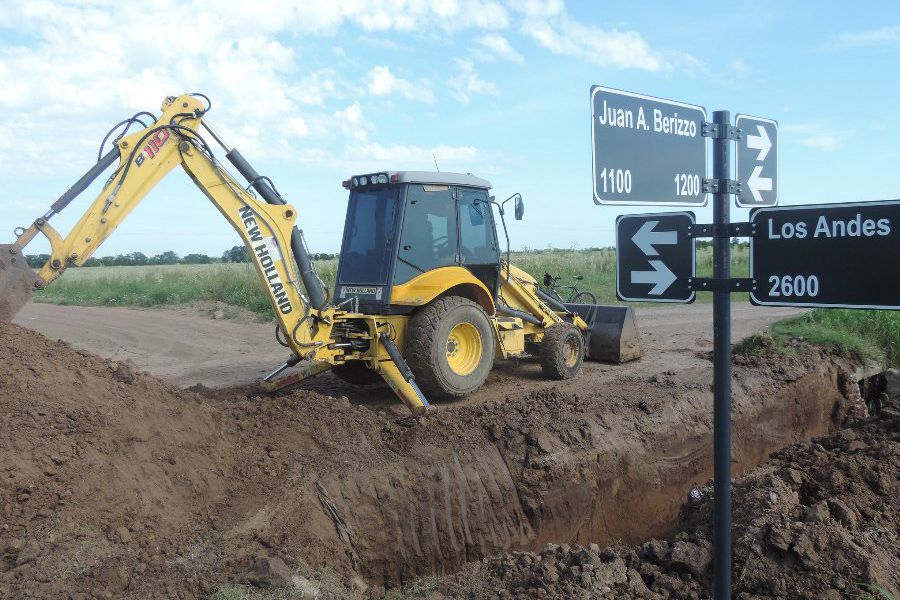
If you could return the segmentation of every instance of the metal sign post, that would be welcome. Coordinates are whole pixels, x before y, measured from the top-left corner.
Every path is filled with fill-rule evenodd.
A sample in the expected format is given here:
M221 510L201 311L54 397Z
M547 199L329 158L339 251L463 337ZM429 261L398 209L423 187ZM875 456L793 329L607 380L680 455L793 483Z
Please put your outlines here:
M713 225L714 229L713 258L713 279L718 283L713 291L714 365L714 413L713 417L714 449L714 520L713 524L714 574L714 597L719 600L729 599L731 590L731 519L732 515L731 482L731 322L731 302L730 287L726 284L730 278L730 238L727 231L730 220L730 198L727 183L730 179L729 141L727 131L730 127L730 111L713 111L713 121L718 130L713 140L713 177L718 183L718 191L713 198Z
M591 88L594 189L595 204L627 204L704 205L708 193L713 195L713 223L697 225L691 212L619 216L617 220L617 298L628 301L693 302L696 291L713 291L714 362L713 371L714 499L713 534L715 599L730 600L732 555L731 418L732 357L731 340L731 291L748 291L755 300L761 298L756 272L769 255L759 236L758 217L777 203L777 121L739 114L735 127L730 124L730 111L715 111L712 122L705 121L705 107L596 86ZM886 239L900 223L876 211L870 216L849 216L843 226L849 232L851 220L862 235L873 237L877 231L885 240L866 241L867 252L875 245L889 253L900 235ZM730 267L730 237L753 237L750 278L732 278ZM697 278L695 272L695 238L713 238L713 278ZM730 223L730 196L735 195L737 205L758 207L751 223ZM713 138L712 178L706 179L706 138ZM732 180L730 142L736 142L736 176ZM775 251L780 258L787 252Z

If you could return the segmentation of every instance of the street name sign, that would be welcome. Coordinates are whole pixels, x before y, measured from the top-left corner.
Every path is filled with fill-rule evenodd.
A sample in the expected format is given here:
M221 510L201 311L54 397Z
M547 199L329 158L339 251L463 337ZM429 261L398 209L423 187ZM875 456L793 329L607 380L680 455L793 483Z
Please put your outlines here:
M695 243L688 233L695 223L695 214L688 212L668 212L658 214L620 215L616 222L617 239L616 250L616 283L617 297L624 301L633 301L689 303L694 301L696 295L689 284L695 273Z
M778 187L778 126L775 120L738 114L734 124L742 132L736 148L735 161L736 179L741 185L741 191L736 197L737 205L743 207L773 206L777 205Z
M597 86L591 87L594 200L595 204L656 205L706 205L707 194L703 193L703 180L706 176L707 146L702 124L706 121L706 110L699 106Z
M871 202L762 208L751 211L751 223L754 233L750 240L750 270L754 284L750 295L752 303L760 305L890 309L900 309L900 200Z

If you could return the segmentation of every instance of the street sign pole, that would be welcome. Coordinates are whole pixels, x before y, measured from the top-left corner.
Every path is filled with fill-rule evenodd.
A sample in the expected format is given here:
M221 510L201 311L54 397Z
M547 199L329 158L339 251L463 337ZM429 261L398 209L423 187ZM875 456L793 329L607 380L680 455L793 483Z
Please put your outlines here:
M731 293L728 285L717 285L713 293L714 365L714 524L714 599L719 600L729 600L731 593L731 365ZM714 239L713 244L713 279L725 284L730 278L730 239L728 235L728 225L730 221L730 195L726 185L720 185L713 202ZM722 183L730 179L729 137L723 134L730 126L730 111L714 111L713 122L721 130L713 140L713 178Z

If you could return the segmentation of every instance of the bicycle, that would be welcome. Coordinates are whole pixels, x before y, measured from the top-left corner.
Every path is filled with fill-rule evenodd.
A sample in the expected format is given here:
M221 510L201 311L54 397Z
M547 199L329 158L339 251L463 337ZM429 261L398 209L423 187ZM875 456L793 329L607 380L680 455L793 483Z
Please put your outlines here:
M597 304L596 297L591 292L579 290L577 284L565 285L560 285L561 276L554 277L548 273L544 273L543 283L547 293L560 302L566 304ZM584 276L579 274L572 278L576 281L584 281ZM559 290L566 290L569 292L567 298L563 297Z

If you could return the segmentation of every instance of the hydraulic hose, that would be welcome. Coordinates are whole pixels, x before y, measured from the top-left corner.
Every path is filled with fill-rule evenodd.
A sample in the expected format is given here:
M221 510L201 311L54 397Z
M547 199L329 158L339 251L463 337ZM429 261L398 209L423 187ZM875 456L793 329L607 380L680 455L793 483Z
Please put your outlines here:
M308 294L311 306L316 309L321 309L325 307L326 301L325 293L318 278L314 272L311 260L305 246L302 233L299 228L295 226L291 238L291 248L300 272L301 278ZM238 150L232 148L226 153L226 157L229 161L250 183L251 187L258 192L267 203L274 205L282 205L286 203L270 184L267 178L261 177L253 167L246 160Z

